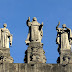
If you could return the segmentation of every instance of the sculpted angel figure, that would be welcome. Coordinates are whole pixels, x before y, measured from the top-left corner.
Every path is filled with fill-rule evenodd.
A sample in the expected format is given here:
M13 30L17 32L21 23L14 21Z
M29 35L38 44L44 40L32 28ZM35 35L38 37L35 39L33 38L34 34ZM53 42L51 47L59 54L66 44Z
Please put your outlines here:
M58 51L62 50L71 49L72 40L72 36L71 29L67 28L65 23L64 25L63 23L62 28L58 28L59 24L60 26L60 21L56 27L57 33L56 43L58 44Z
M12 35L11 35L9 30L5 27L7 27L7 24L4 24L3 27L5 28L1 28L0 31L0 46L4 48L9 48L9 42L11 47L12 45Z
M25 44L29 44L31 42L41 42L43 35L42 27L43 29L43 21L42 23L42 24L41 24L37 22L37 18L35 17L34 17L32 22L30 22L30 16L27 21L26 22L26 23L29 28L29 32L27 38L25 42L27 43Z

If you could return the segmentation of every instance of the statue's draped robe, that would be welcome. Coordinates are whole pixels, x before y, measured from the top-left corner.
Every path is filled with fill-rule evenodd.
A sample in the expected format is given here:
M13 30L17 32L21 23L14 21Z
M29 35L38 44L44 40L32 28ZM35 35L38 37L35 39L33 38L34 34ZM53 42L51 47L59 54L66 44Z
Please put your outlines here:
M39 37L40 34L38 29L40 28L37 26L33 26L35 25L31 26L31 40L35 41L40 39L39 38L40 36Z
M68 30L64 30L61 34L61 49L63 50L72 48L71 47L71 45L69 43L69 35L67 31Z
M58 34L57 39L57 43L58 43L60 47L58 47L62 49L61 50L71 49L70 39L71 35L70 32L71 34L71 30L68 30L64 29L64 30L60 28L57 29ZM72 40L71 39L71 41L72 41Z
M41 38L39 28L40 24L37 22L32 22L31 29L31 40L35 41L40 40L40 36Z
M1 28L0 31L0 43L1 41L0 46L2 47L9 48L9 42L12 42L12 37L8 29Z
M42 30L43 29L39 30L40 24L36 21L31 21L33 22L28 22L29 29L29 33L26 41L32 41L37 42L41 42L42 37L41 34L43 34Z

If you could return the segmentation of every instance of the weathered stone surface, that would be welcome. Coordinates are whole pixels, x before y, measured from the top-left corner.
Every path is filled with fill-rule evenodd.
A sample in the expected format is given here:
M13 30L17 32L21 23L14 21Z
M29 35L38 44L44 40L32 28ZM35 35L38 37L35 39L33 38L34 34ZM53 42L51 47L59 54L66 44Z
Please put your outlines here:
M9 72L19 72L19 64L15 64L11 63L9 65Z
M72 60L71 62L72 58L71 56L70 53L71 55L71 50L72 38L71 29L67 28L65 24L62 25L62 28L58 28L58 27L60 23L61 22L59 22L56 28L57 32L57 35L56 42L58 45L58 51L60 55L60 56L57 61L57 63L61 63L61 64L65 63L63 64L72 63Z
M57 33L56 43L59 45L59 49L62 50L64 50L71 49L72 39L71 29L67 28L65 24L64 25L63 23L62 28L58 28L58 26L56 27ZM59 24L58 23L58 25L59 25Z
M0 63L13 63L14 60L13 59L10 55L10 49L8 48L0 48Z
M44 50L43 49L43 45L39 42L31 42L29 45L28 49L27 50L25 59L25 63L46 63L46 58L44 54L45 54Z
M27 63L33 64L34 63L46 63L46 58L44 54L45 54L44 50L43 49L43 43L41 43L41 42L43 35L42 26L43 28L43 22L42 24L38 23L36 17L34 17L32 22L30 22L30 17L29 17L26 23L27 23L28 28L29 26L29 31L28 36L25 42L26 42L27 46L28 44L29 46L25 53L26 54L25 57L24 62Z
M0 53L3 53L4 56L10 56L10 49L8 48L0 48ZM0 54L0 56L1 56L1 55Z
M3 64L0 64L0 72L4 72L4 69ZM9 70L9 69L8 68L8 70Z
M0 31L0 47L7 48L9 48L9 42L12 47L12 35L11 35L9 30L6 28L8 26L6 24L2 25L5 27L3 28L1 28Z
M60 63L63 64L67 64L72 63L72 54L71 50L62 50L60 56Z
M5 28L0 28L0 64L4 64L3 65L6 63L13 63L13 59L10 55L9 42L11 47L12 45L12 35L11 35L9 30L5 27L7 27L7 24L4 24L3 27Z
M0 64L0 72L72 72L72 64L65 65L59 64L29 64L15 63L10 63L8 64Z
M25 44L29 44L31 42L41 42L43 35L42 26L43 28L43 22L42 24L38 23L36 17L34 17L32 22L30 22L30 17L29 17L26 23L27 23L28 28L29 26L29 31L28 36L25 42L27 43Z
M9 63L3 63L5 64L0 64L0 72L9 72Z
M27 64L19 64L19 72L27 72Z
M6 64L3 64L5 68L4 67L4 72L10 72L9 69L9 63L4 63Z

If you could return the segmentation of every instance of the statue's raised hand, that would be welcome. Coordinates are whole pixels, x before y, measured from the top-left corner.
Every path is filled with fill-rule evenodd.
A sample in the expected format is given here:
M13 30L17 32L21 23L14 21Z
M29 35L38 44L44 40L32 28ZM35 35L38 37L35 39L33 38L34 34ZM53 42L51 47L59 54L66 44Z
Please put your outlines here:
M58 27L60 24L60 20L58 23Z
M30 17L28 17L28 21L30 21Z
M58 29L59 24L60 26L60 22L59 20L57 27L56 25L56 29Z
M43 26L43 21L41 25Z

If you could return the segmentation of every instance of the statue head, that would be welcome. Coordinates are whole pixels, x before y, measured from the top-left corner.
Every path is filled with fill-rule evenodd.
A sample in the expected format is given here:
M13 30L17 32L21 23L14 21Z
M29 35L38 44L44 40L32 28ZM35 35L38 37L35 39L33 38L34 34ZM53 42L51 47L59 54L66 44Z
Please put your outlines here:
M63 24L62 27L65 28L66 28L66 24Z
M33 17L33 21L37 21L37 18L35 17Z
M4 27L6 28L7 26L6 22L3 26Z

